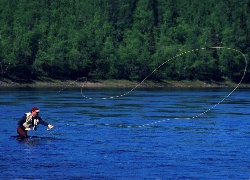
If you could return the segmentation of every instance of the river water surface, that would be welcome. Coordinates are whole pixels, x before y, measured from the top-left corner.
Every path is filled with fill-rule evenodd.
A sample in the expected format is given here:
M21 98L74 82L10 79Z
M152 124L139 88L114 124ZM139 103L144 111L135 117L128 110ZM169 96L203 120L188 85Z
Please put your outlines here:
M91 89L83 90L83 94L91 99L84 98L79 89L65 89L59 93L58 89L0 89L0 110L1 114L0 161L1 179L250 179L250 123L249 119L250 111L250 102L249 89L238 89L221 104L215 105L232 91L229 89L144 89L136 90L127 95L116 98L110 98L127 92L123 89ZM41 109L40 116L46 121L55 126L53 130L47 131L46 127L40 125L37 131L29 131L30 138L23 140L16 138L16 129L17 123L24 113L29 111L33 105Z

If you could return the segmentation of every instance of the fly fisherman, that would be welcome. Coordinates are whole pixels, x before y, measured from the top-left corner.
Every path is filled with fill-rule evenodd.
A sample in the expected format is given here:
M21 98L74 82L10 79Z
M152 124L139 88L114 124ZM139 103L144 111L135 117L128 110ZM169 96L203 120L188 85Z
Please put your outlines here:
M47 129L49 130L53 128L54 128L54 126L47 123L48 122L43 121L41 117L38 116L38 114L40 111L37 107L33 107L31 110L31 112L25 113L21 120L18 121L17 133L20 134L18 135L24 138L27 138L27 131L31 130L31 128L36 131L39 124L41 124L48 127Z

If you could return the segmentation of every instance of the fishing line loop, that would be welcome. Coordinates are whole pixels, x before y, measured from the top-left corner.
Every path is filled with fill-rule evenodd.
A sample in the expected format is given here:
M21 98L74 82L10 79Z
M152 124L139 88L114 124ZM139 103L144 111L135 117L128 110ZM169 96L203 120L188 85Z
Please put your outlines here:
M98 98L95 98L89 97L83 94L83 88L87 82L87 78L86 77L82 77L69 84L69 85L65 87L58 92L59 93L68 87L77 82L81 80L84 80L83 84L81 87L81 94L83 98L91 100L92 99L103 99L101 100L119 98L128 95L136 89L146 80L159 69L167 63L182 56L186 54L203 50L207 50L212 49L217 50L224 49L236 52L242 55L244 59L245 63L245 66L243 74L240 80L232 91L229 92L228 95L227 95L217 103L215 104L210 108L199 114L195 116L190 117L186 117L170 118L173 119L177 119L175 120L182 119L186 119L186 120L190 119L194 119L199 117L207 113L213 109L224 101L239 87L243 80L246 74L247 68L247 59L245 55L240 51L236 49L227 47L213 46L212 47L204 48L204 47L183 52L176 55L170 58L161 64L157 67L140 82L137 84L130 90L123 94L114 96ZM156 121L151 123L145 124L138 126L139 127L144 127L149 126L167 121L171 120L169 119L164 119L162 120ZM130 127L132 126L127 126Z
M247 69L247 60L245 55L240 51L239 50L227 47L214 46L212 47L207 48L201 47L203 48L195 49L191 50L180 53L172 57L161 64L157 67L149 74L140 82L135 85L132 89L123 94L118 95L114 96L98 98L95 98L89 97L83 94L83 89L84 83L88 82L86 77L84 77L86 80L83 84L81 88L81 94L83 98L90 99L110 99L119 98L125 96L129 94L136 89L143 83L153 74L159 69L167 63L173 60L178 58L179 57L189 53L202 50L215 49L219 50L220 49L225 49L229 50L234 51L241 54L244 58L245 62L245 66L243 75L242 75L241 79L234 89L221 101L223 101L228 97L239 87L243 80L245 76ZM72 83L70 84L77 82L80 78Z

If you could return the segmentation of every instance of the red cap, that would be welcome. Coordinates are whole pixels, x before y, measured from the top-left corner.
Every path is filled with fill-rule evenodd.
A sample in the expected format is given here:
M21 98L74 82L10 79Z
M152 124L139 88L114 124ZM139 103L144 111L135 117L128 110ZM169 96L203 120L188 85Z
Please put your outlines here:
M31 112L36 111L36 112L40 112L40 110L36 107L32 107Z

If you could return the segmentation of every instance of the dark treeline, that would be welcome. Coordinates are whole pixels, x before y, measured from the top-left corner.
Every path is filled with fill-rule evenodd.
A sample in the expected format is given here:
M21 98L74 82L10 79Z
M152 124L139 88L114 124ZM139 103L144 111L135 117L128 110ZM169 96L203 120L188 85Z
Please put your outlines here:
M218 81L227 80L238 81L243 73L245 65L243 56L237 52L223 49L219 50L203 50L187 53L171 60L173 56L201 47L222 46L234 48L245 54L248 59L250 55L250 0L207 0L203 1L197 0L75 0L0 0L0 78L23 79L39 79L43 78L74 79L85 76L91 79L117 79L140 80L144 78L165 61L170 60L149 77L154 80L168 79L177 80L211 80Z

